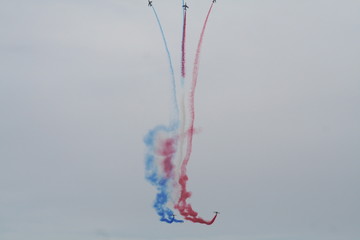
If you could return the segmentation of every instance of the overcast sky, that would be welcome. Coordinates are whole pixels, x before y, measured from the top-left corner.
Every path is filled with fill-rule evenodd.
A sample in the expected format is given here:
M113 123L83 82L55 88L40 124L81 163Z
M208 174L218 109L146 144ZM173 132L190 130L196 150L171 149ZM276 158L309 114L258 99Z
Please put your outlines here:
M0 0L0 240L152 240L159 239L190 240L351 240L360 239L360 106L360 0L218 0L211 15L204 40L196 99L196 126L203 130L195 136L192 156L188 169L192 206L206 219L211 218L214 210L222 212L213 226L207 226L190 223L168 225L160 222L152 206L156 191L144 178L144 136L153 126L168 123L171 103L168 64L156 20L146 0ZM178 77L179 73L182 13L180 0L153 0L167 36ZM204 18L210 5L210 0L188 1L188 69L192 65L194 53Z

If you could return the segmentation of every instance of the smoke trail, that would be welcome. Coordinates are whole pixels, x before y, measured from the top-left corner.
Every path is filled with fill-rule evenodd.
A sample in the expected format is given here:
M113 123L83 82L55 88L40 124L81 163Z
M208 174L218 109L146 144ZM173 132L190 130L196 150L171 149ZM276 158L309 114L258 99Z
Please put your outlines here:
M144 139L144 141L147 147L147 152L145 158L145 176L148 181L157 188L158 193L157 194L153 206L157 213L160 217L160 221L168 223L178 222L182 222L184 221L175 219L173 211L169 208L167 206L169 199L169 182L171 178L173 167L172 162L173 154L174 156L173 146L175 142L169 138L164 142L160 142L163 132L167 135L174 135L179 125L179 112L177 102L175 77L171 57L163 29L160 20L154 7L152 6L153 11L159 26L164 44L168 59L171 76L171 80L173 93L172 95L173 107L173 115L170 121L169 127L163 126L158 126L148 132ZM160 159L163 169L159 169L157 163Z
M179 182L181 189L180 197L175 207L185 219L196 223L200 223L209 225L213 224L217 216L217 213L211 221L207 221L198 216L197 212L193 210L191 204L187 203L187 199L191 197L191 192L187 191L187 185L188 177L186 173L186 168L190 158L192 150L192 144L194 131L195 111L194 100L195 92L199 70L199 64L201 49L202 44L205 31L209 17L213 7L213 3L212 3L206 17L202 30L198 44L195 58L193 71L192 78L192 84L190 92L190 125L189 129L187 133L187 149L185 157L183 163L181 167L181 172Z
M153 11L157 21L158 25L160 29L165 48L168 58L170 72L171 74L172 82L171 80L173 95L172 93L173 109L176 111L172 114L174 114L172 121L170 124L171 125L171 129L175 130L178 126L179 122L179 111L177 101L176 85L175 78L174 70L172 62L171 56L167 43L165 35L163 30L162 25L159 18L154 6L152 6Z
M185 98L184 83L186 75L186 70L185 68L186 62L186 19L187 11L182 7L183 17L183 29L182 33L181 50L181 83L182 89L181 88L180 109L181 116L180 123L180 128L179 132L182 136L184 133L186 119L185 112ZM180 137L179 146L179 163L178 165L180 166L183 159L183 149L184 137ZM182 6L184 6L184 0L182 2Z
M186 62L185 55L185 49L186 33L186 23L187 11L185 10L183 10L184 14L183 21L183 27L182 44L182 49L181 47L182 52L181 67L181 74L182 78L185 78L186 74L185 67Z

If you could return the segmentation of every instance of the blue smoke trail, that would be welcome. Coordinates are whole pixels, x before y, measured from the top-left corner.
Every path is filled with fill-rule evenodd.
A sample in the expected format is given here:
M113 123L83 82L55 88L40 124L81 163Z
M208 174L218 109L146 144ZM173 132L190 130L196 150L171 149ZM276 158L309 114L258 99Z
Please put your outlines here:
M170 122L171 128L171 130L175 130L178 128L179 122L179 110L177 102L177 98L176 87L175 77L174 70L171 57L170 51L169 51L165 35L159 18L154 6L152 6L153 11L158 23L160 29L164 44L165 48L168 58L169 65L172 81L172 87L173 93L172 95L174 108L175 110L175 115L173 118L171 124Z
M144 141L147 147L147 152L145 158L145 174L146 178L150 183L156 187L158 192L155 199L153 206L157 213L160 217L160 221L168 223L181 223L184 221L175 219L174 214L172 210L166 206L169 200L169 179L162 177L156 163L156 139L157 135L161 132L171 133L175 133L179 126L179 111L177 103L176 84L174 71L170 53L162 26L160 20L154 7L152 6L153 11L160 29L165 48L168 58L169 65L171 76L172 93L173 109L173 115L170 121L169 127L161 125L156 127L148 132L144 139Z

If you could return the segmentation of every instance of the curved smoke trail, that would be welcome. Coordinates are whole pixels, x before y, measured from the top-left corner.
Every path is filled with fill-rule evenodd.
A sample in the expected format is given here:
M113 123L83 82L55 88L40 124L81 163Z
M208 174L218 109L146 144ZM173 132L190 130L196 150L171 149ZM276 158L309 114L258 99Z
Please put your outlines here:
M176 142L174 135L178 129L179 121L179 111L177 103L175 77L171 57L163 29L159 18L155 8L151 6L159 26L164 44L168 59L171 76L171 80L173 92L172 96L173 106L173 115L168 126L158 126L148 132L144 139L144 141L147 147L147 152L145 158L145 176L148 181L157 188L158 193L157 194L153 206L159 216L161 221L168 223L178 222L182 222L184 221L175 219L173 211L167 207L169 200L169 186L172 179L172 169L173 171L172 159L174 156L174 145ZM159 164L163 169L159 169ZM165 134L165 137L161 136Z
M191 155L192 149L192 144L194 131L195 113L194 99L199 70L199 63L202 44L205 31L209 17L213 7L213 3L212 3L206 17L202 30L198 44L195 58L193 71L192 76L192 84L190 92L190 125L189 129L187 133L187 149L185 157L183 162L181 166L181 171L179 181L181 188L180 197L175 207L185 219L193 222L205 224L209 225L213 224L217 216L216 213L212 220L207 221L198 216L197 212L193 210L191 204L187 203L187 199L190 198L191 194L187 189L187 185L188 177L186 171L187 165L189 161Z
M167 43L165 35L163 30L162 25L159 18L154 6L152 6L153 11L155 16L160 30L167 55L169 64L169 67L171 75L172 80L171 82L172 86L173 94L172 93L173 108L175 111L172 121L170 124L172 130L176 130L177 126L178 128L179 120L179 111L177 103L177 99L176 86L174 70L172 62L171 56Z

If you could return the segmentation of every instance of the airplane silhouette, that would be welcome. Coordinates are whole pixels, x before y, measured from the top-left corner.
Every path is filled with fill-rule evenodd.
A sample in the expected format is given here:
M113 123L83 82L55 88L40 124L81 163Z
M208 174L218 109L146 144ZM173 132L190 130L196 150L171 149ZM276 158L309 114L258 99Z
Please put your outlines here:
M187 8L189 8L186 3L185 1L185 4L182 6L186 12Z
M152 1L148 0L148 6L151 7L152 5Z

